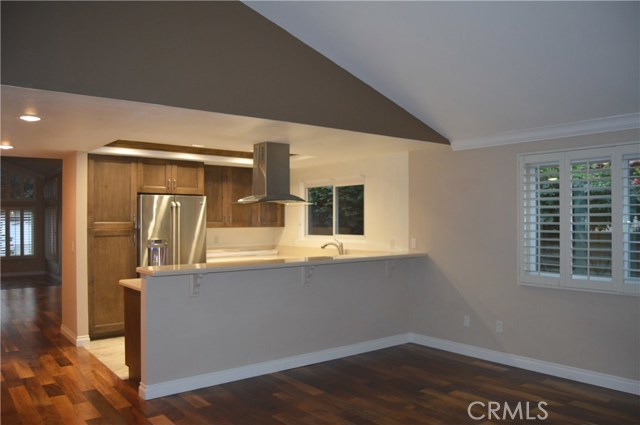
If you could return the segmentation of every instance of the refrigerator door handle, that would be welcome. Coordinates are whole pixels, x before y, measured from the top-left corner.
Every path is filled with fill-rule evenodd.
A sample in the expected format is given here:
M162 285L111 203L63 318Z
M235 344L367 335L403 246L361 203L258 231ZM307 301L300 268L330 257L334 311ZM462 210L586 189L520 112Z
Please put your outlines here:
M177 253L175 264L181 264L181 233L180 229L181 225L181 206L180 202L176 201L177 209L176 207L177 214L176 221L177 237L174 241L174 243L177 247L176 251Z
M171 240L171 254L172 256L170 264L176 264L176 203L172 201L170 204L171 210L170 228Z

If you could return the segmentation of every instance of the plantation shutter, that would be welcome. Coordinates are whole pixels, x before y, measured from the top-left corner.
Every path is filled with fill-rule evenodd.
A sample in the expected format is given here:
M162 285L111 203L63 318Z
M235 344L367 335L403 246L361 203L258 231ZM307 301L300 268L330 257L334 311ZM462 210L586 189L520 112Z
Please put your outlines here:
M57 259L57 212L56 207L47 207L45 210L45 257L52 259Z
M33 210L29 209L25 209L23 212L22 231L23 229L23 251L22 255L27 256L32 256L36 253L34 252L35 244L35 215Z
M590 158L571 161L571 274L573 279L602 281L611 279L612 275L612 191L611 158Z
M634 155L627 155L623 157L623 227L623 270L625 283L640 283L640 154Z
M544 277L560 277L560 241L561 233L560 217L560 162L548 162L546 163L529 163L524 167L522 193L522 244L522 257L523 270L526 275Z
M7 253L6 251L7 241L6 215L5 209L0 209L0 257L6 257Z

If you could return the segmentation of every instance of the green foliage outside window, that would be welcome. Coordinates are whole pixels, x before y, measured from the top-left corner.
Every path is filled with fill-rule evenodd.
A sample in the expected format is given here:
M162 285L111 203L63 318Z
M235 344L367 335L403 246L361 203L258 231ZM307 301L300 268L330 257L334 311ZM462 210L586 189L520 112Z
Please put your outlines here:
M364 185L351 185L349 186L320 186L308 188L307 199L312 204L308 208L308 222L307 235L364 235ZM334 203L335 205L335 218L334 215Z

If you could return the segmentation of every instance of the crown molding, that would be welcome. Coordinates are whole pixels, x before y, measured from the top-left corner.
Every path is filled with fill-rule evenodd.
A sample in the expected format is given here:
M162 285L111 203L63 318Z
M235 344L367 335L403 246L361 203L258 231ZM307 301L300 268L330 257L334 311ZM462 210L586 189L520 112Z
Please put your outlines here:
M519 131L500 133L490 136L457 140L451 140L451 146L454 151L506 145L543 140L547 140L568 137L640 128L640 113L629 114L572 122L558 125L541 127Z

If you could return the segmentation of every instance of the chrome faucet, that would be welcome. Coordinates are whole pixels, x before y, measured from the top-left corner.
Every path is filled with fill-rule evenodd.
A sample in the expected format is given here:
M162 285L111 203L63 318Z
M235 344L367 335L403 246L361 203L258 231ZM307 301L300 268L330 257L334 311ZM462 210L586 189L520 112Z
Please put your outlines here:
M328 246L335 246L338 250L339 255L344 255L344 248L343 243L339 241L336 239L333 240L336 242L329 242L322 245L321 248L324 249Z

